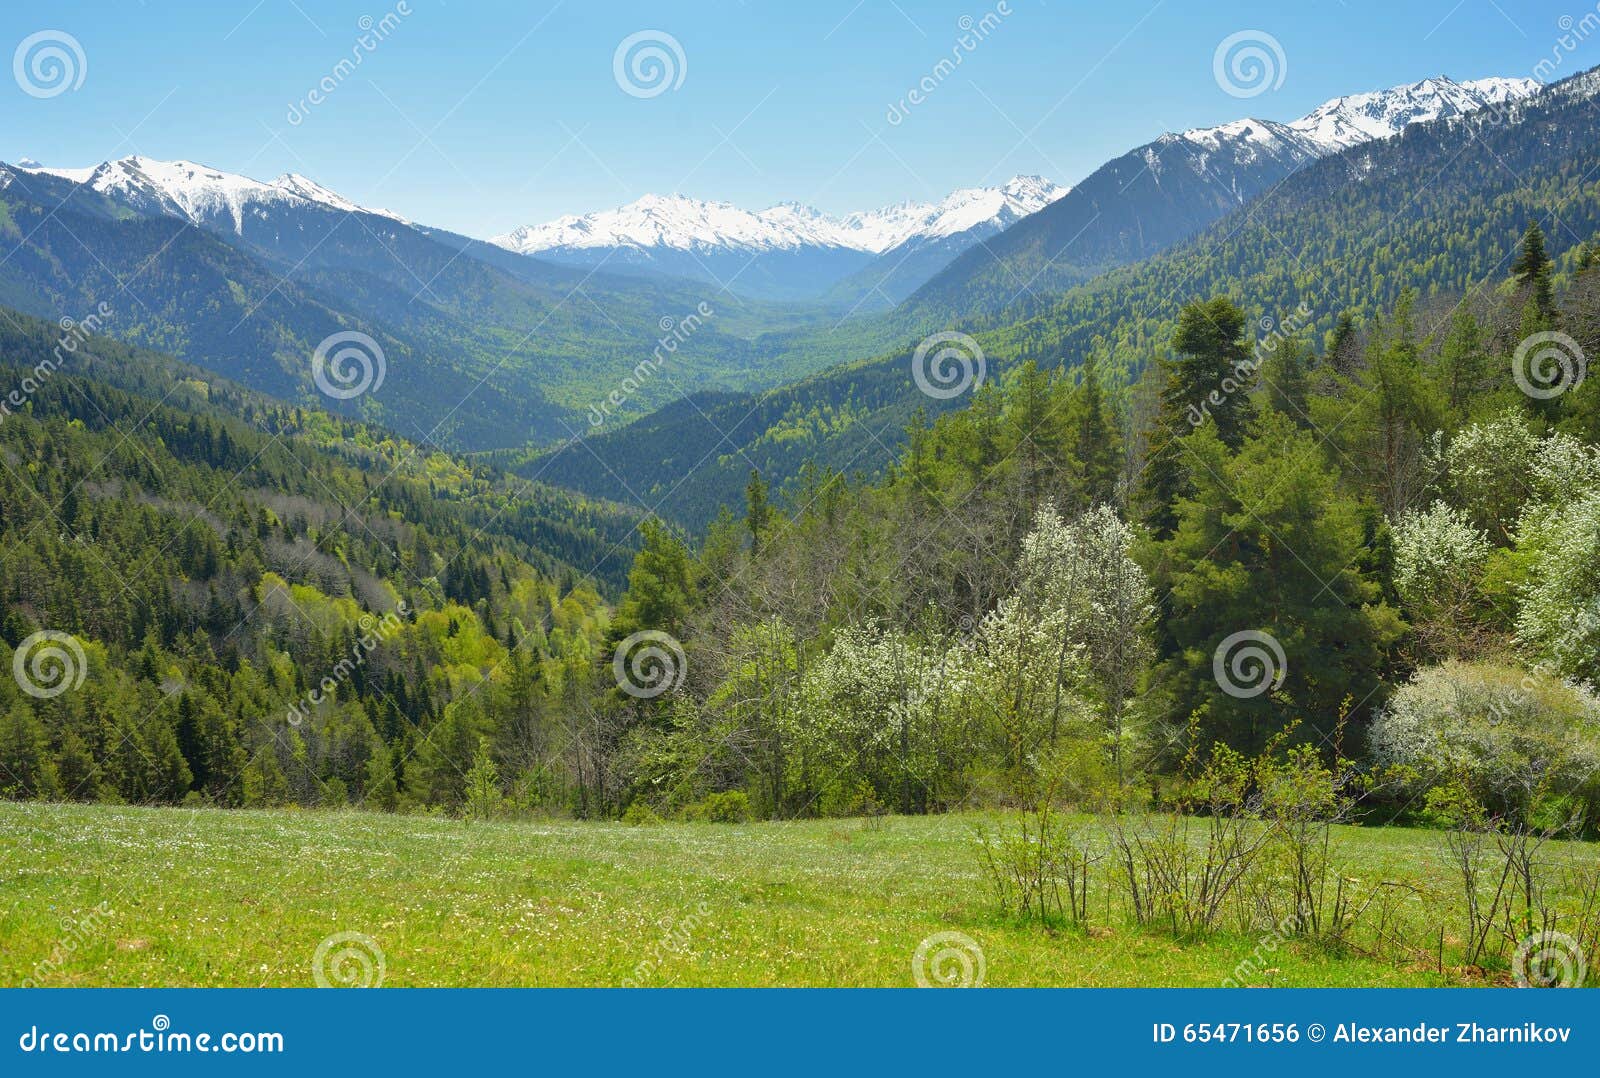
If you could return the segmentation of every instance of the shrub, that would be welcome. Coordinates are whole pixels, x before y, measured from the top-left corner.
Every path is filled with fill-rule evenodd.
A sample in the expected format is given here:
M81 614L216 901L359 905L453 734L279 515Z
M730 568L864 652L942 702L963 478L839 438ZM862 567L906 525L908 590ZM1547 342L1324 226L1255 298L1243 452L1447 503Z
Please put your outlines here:
M642 800L635 800L628 807L622 815L622 823L632 826L656 826L665 822L659 814L646 802Z
M682 814L685 820L695 822L726 823L742 823L751 820L751 811L748 795L741 789L708 794L701 800L685 807Z
M1530 672L1505 664L1448 662L1421 670L1397 692L1370 729L1370 750L1377 766L1410 775L1404 794L1414 797L1447 783L1460 783L1492 813L1530 820L1560 803L1586 802L1590 812L1600 804L1600 699L1587 689L1561 680L1552 673Z

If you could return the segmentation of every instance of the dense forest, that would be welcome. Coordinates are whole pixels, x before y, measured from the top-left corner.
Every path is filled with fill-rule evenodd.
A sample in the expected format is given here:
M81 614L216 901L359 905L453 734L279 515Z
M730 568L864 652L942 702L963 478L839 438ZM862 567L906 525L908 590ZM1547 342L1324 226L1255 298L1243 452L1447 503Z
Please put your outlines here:
M1365 809L1411 817L1465 794L1492 810L1597 819L1600 777L1600 379L1582 377L1600 345L1600 258L1582 244L1557 266L1536 223L1508 254L1504 280L1461 297L1402 290L1389 310L1258 327L1229 295L1187 302L1136 382L1114 395L1094 356L1078 368L1022 362L981 387L967 409L911 422L898 463L870 482L812 465L780 496L750 473L740 516L724 510L700 540L646 518L624 587L619 552L634 542L627 514L415 447L367 426L281 405L100 341L56 371L50 329L35 322L1 340L8 381L33 388L0 425L0 637L16 678L0 682L0 784L9 796L162 803L353 805L390 810L726 819L944 810L1010 801L1037 781L1041 760L1068 760L1076 798L1157 799L1202 742L1253 754L1290 741L1358 764L1368 779Z
M167 803L266 804L401 803L394 774L404 759L414 805L449 802L425 771L454 768L431 748L448 704L458 713L493 670L538 689L537 707L560 690L568 666L587 672L606 614L599 592L616 589L626 571L635 518L625 510L491 472L354 421L285 405L164 357L9 314L0 334L0 381L15 387L0 425L0 632L14 676L0 685L0 783L10 796Z
M1409 126L1399 137L1368 143L1307 165L1241 208L1150 258L1079 281L1038 276L1037 251L1000 249L1001 263L983 255L984 273L953 281L977 256L957 260L929 289L952 287L971 305L913 300L897 311L892 324L905 332L875 355L760 394L701 394L585 442L546 454L522 470L567 487L623 501L632 492L697 530L712 519L720 505L736 499L752 466L778 491L793 497L806 464L877 474L897 457L918 407L940 412L967 406L966 395L931 401L910 378L914 348L925 333L944 327L969 334L981 350L990 378L1031 361L1043 369L1097 365L1108 393L1123 406L1152 357L1168 348L1184 303L1194 296L1230 294L1257 320L1292 321L1321 340L1345 316L1365 326L1393 309L1408 288L1422 308L1449 304L1504 276L1528 221L1544 224L1559 279L1571 276L1583 240L1600 231L1600 165L1593 142L1600 74L1591 72L1555 86L1505 112L1494 110ZM1068 258L1054 267L1069 278L1076 274Z

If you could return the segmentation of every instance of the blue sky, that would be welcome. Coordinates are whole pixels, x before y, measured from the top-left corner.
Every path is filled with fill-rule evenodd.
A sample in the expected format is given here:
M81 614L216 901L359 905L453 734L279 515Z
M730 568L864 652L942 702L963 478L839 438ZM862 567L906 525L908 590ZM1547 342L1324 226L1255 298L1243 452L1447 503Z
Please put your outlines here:
M361 202L482 237L563 214L612 207L654 190L723 199L756 208L791 199L839 213L1037 172L1065 183L1162 132L1252 116L1292 119L1332 96L1445 74L1458 78L1527 74L1557 47L1560 17L1584 15L1595 0L1348 0L1306 5L1135 0L1094 4L1044 0L757 0L642 4L544 0L405 0L410 10L370 52L358 45L362 18L381 19L398 0L267 0L89 3L55 0L50 5L8 4L0 14L0 40L8 52L39 30L66 31L86 57L81 87L38 98L6 79L0 158L75 167L134 152L160 158L184 157L264 179L297 170ZM1213 54L1224 37L1263 30L1282 46L1282 84L1248 100L1224 93L1213 74ZM681 80L654 97L633 96L619 88L612 61L622 39L643 30L666 32L682 50ZM1566 57L1565 72L1600 64L1600 34ZM935 86L895 124L888 114L926 76ZM970 50L961 47L962 21L990 15L990 28ZM289 112L327 77L336 87L292 124ZM363 62L349 75L333 77L334 65L358 52ZM935 64L959 52L963 63L936 77Z

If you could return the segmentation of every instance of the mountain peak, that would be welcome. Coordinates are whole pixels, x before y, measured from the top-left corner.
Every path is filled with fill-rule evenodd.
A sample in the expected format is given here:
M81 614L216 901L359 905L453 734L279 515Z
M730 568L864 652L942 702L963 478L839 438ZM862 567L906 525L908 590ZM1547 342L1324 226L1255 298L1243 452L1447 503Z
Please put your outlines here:
M1391 137L1412 124L1465 113L1530 95L1540 87L1533 79L1497 77L1461 83L1445 76L1435 76L1404 86L1334 98L1286 126L1306 136L1329 153L1375 139Z
M24 160L19 169L83 184L141 210L181 217L193 223L231 223L232 230L240 233L251 207L262 202L301 201L344 212L366 212L404 221L390 211L363 207L304 176L288 172L270 184L183 159L164 161L135 154L84 168L71 169L47 168Z
M618 209L579 216L564 216L543 224L523 226L490 241L523 254L617 247L688 251L724 247L755 251L821 247L877 254L914 240L949 237L974 228L1002 228L1058 198L1068 189L1039 176L1016 176L999 187L958 189L938 203L904 202L836 218L802 202L782 201L762 211L747 211L724 201L703 201L680 195L648 194Z

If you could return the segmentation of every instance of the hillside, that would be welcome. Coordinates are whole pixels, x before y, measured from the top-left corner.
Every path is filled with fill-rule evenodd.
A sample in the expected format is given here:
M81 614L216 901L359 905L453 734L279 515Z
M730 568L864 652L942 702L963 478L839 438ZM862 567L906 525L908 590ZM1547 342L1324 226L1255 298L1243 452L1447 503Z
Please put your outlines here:
M494 473L365 424L276 402L196 368L6 312L0 323L0 384L15 387L0 429L0 543L8 553L0 573L0 647L24 674L0 682L0 732L7 787L65 798L179 802L189 794L226 804L366 788L394 749L397 770L416 731L435 722L445 697L480 682L518 650L522 675L575 663L583 669L607 617L599 592L613 592L627 569L637 521L627 510Z
M1493 78L1461 83L1445 78L1430 78L1408 85L1332 99L1305 116L1286 122L1248 118L1216 126L1166 135L1105 164L1062 199L946 267L913 294L909 305L961 319L1004 310L1008 321L1048 308L1055 295L1105 270L1138 261L1190 237L1265 192L1310 163L1362 145L1395 137L1413 125L1485 110L1491 115L1539 88L1531 79Z
M1595 136L1597 76L1591 71L1524 101L1476 114L1412 125L1402 137L1358 145L1305 166L1269 192L1170 250L1084 282L1051 300L1042 312L1012 323L1000 314L946 323L977 338L991 379L1026 359L1045 367L1076 367L1092 357L1112 386L1127 385L1166 350L1178 308L1191 297L1227 292L1273 326L1290 318L1320 340L1341 312L1366 320L1393 304L1404 286L1428 295L1459 295L1501 276L1529 219L1545 222L1554 254L1568 254L1600 230L1594 166L1600 152ZM932 399L917 390L910 372L916 337L906 337L899 347L762 394L711 396L669 406L645 421L552 452L537 464L553 482L609 497L623 497L623 486L662 502L660 511L695 528L707 524L721 505L738 505L752 467L786 491L805 463L873 473L891 461L913 416L963 406L969 398ZM1069 210L1071 194L1048 212Z
M804 354L790 353L791 368L773 362L749 339L758 333L806 325L817 316L673 285L545 264L477 241L225 174L132 158L66 177L0 165L0 233L16 248L0 269L0 302L44 317L111 306L106 332L134 344L169 352L279 398L375 418L416 439L470 449L520 446L564 438L667 338L678 338L672 379L651 379L629 393L637 409L673 398L679 387L766 387L811 369ZM383 383L346 401L316 391L310 356L330 333L352 330L372 336L383 353ZM694 331L674 333L686 321Z

